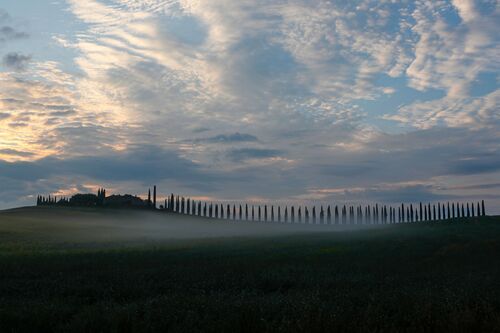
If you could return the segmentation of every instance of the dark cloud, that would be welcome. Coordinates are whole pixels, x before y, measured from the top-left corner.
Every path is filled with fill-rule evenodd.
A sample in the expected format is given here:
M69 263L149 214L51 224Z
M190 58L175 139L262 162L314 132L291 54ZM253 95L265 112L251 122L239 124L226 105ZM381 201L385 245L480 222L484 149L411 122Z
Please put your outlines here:
M11 52L4 56L2 60L2 63L6 68L18 71L22 71L25 70L29 62L31 61L32 57L30 56L20 54L15 52Z
M211 129L204 127L198 127L194 129L191 131L194 133L199 133L208 131Z
M19 39L24 39L29 37L30 36L26 33L21 31L18 31L12 27L8 26L4 26L0 27L0 41L14 40Z
M13 122L8 124L9 127L14 128L26 127L30 124L23 122Z
M227 155L230 159L237 162L242 161L249 159L257 159L277 157L283 155L284 152L280 150L274 149L250 148L241 148L239 149L235 149L228 151Z
M476 154L472 156L467 156L457 160L450 166L450 173L454 174L465 175L469 175L494 172L500 170L500 154Z
M0 149L0 154L7 155L23 157L31 157L34 155L33 153L21 151L13 149Z
M236 132L232 134L222 134L211 137L194 139L193 142L196 143L210 143L217 144L226 143L249 142L257 142L258 138L250 134Z
M129 181L154 182L168 179L172 179L191 184L198 182L210 183L214 180L215 176L201 170L199 166L191 161L183 158L174 150L166 150L156 146L138 146L125 152L111 152L106 155L73 157L64 159L50 157L30 162L11 162L0 161L0 172L2 176L20 180L31 181L47 178L57 175L76 176L82 176L101 181Z

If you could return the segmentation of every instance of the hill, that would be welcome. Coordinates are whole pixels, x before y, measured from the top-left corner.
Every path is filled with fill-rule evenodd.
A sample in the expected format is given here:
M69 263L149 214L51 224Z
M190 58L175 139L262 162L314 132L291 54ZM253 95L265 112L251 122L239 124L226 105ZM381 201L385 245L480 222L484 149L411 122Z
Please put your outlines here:
M500 218L491 217L353 229L316 226L271 225L208 220L154 212L40 207L0 211L0 331L144 332L151 331L192 332L254 332L258 331L309 332L332 331L451 331L500 331Z

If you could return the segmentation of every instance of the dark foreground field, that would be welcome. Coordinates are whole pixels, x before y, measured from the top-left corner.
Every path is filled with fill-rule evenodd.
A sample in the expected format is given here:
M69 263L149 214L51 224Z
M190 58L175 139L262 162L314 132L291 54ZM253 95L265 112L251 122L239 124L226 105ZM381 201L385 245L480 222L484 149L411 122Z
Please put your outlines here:
M113 331L118 332L165 331L174 332L330 332L339 331L394 332L407 331L500 332L500 220L497 216L428 224L411 224L353 230L328 228L319 226L301 227L260 225L256 227L198 220L156 213L31 208L0 212L0 332L46 332L50 331L83 332Z

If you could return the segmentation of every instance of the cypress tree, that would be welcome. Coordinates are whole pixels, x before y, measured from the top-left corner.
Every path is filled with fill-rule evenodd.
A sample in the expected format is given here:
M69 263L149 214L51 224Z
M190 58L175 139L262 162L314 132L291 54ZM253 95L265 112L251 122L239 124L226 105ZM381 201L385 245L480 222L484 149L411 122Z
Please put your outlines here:
M299 205L298 210L298 219L299 223L302 223L302 217L301 208Z
M336 204L334 213L335 215L335 224L338 224L339 222L339 214L338 207Z
M292 204L291 209L291 223L294 223L295 221L295 214L294 207Z
M320 214L319 212L320 218L320 224L324 224L324 213L323 206L320 206Z
M279 205L278 208L277 222L281 222L281 208Z
M441 207L439 201L438 204L437 208L438 214L438 220L441 220Z
M402 222L405 222L405 213L404 204L401 205L402 218Z
M422 202L420 202L419 205L419 213L420 221L422 221L423 213L423 209Z
M461 209L461 217L465 217L465 212L463 203L462 202Z
M206 217L207 217L207 204L205 201L203 211L203 216Z
M252 204L252 213L251 211L252 217L252 221L254 221L255 216L254 207Z
M219 217L218 212L218 204L216 204L218 203L214 204L214 217L217 218Z
M187 210L186 214L187 212L188 216L191 212L191 204L190 200L191 201L189 197L187 200L186 206Z
M242 207L240 203L239 208L239 220L242 220L242 216L243 212L242 211Z
M287 206L285 206L284 217L284 222L287 223L288 223L288 211Z
M150 206L151 206L151 191L152 190L148 189L148 198L147 205Z
M331 222L331 210L330 205L328 205L327 210L327 224L331 224L332 220ZM300 212L300 209L299 207L299 211ZM299 213L299 215L301 214ZM300 220L300 217L299 218Z
M156 185L154 185L153 198L153 208L156 209L157 205L157 200Z
M274 207L275 206L271 205L271 222L274 222Z
M258 205L258 220L260 223L261 219L261 207L262 206Z
M481 216L481 211L479 202L477 202L477 216Z
M306 224L309 224L309 213L308 208L309 207L305 206L305 220Z
M436 218L436 207L434 203L433 205L433 219L435 222Z
M467 216L469 219L470 215L469 202L468 204L467 202Z
M236 207L234 203L233 205L233 220L236 220L236 215L237 217L236 212Z
M481 201L482 211L482 216L486 216L485 207L484 200Z
M181 214L184 214L185 212L185 199L183 196L181 199Z
M267 205L264 205L264 221L267 222L267 214L268 216L267 212L268 214L267 209Z
M474 217L475 216L474 205L475 204L471 203L471 216Z
M313 224L316 224L316 213L315 206L313 206L312 210L312 214Z
M450 205L448 201L447 203L447 219L451 219L450 210Z
M245 220L249 221L248 220L248 215L249 217L248 210L248 204L245 204Z
M231 213L230 206L231 205L227 204L226 213L226 217L227 219L231 219Z
M428 203L428 209L429 221L432 221L433 219L431 213L432 215L430 203Z

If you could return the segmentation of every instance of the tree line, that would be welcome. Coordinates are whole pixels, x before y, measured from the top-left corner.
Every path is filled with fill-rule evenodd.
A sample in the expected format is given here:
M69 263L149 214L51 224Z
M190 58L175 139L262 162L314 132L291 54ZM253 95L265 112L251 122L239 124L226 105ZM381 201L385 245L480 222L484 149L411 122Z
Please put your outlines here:
M383 224L454 219L455 218L486 216L484 200L476 203L460 203L456 202L436 203L403 204L396 206L375 204L371 205L335 205L305 206L271 205L265 204L261 205L247 204L228 204L199 201L172 194L159 209L180 214L219 219L265 222L300 223L325 224Z
M123 207L147 209L156 209L172 213L197 216L209 218L246 221L292 223L333 224L385 224L424 221L433 221L467 217L486 216L484 200L474 203L442 202L434 203L427 203L392 205L322 205L318 206L272 205L265 204L259 205L245 203L241 204L217 203L201 201L172 194L158 208L157 203L157 189L155 185L152 191L148 188L148 198L144 199L129 194L107 196L105 188L99 188L96 194L76 194L70 197L42 196L37 196L37 206L55 205L64 206L111 207Z

